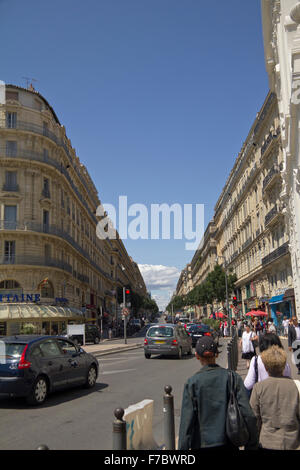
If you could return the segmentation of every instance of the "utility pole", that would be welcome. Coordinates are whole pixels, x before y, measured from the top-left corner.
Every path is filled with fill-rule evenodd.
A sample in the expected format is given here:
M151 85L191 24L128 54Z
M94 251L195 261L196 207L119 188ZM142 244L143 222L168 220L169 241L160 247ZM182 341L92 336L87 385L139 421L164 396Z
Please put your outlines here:
M127 343L127 323L126 319L127 317L125 313L126 305L125 287L123 287L123 309L124 333L124 341L126 345Z

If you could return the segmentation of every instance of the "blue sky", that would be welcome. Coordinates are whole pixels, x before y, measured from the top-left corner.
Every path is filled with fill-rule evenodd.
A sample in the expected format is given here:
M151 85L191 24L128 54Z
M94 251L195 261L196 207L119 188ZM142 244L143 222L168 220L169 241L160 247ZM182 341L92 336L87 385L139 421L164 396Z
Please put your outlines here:
M0 0L0 37L1 43L0 80L25 87L24 76L35 78L34 86L53 106L81 160L86 165L97 188L102 202L117 205L119 196L127 195L129 204L140 203L148 206L155 203L205 204L205 225L212 218L215 204L241 147L268 91L268 81L265 69L260 6L260 0L217 0L213 2L198 0L56 0L48 2L37 0ZM179 271L192 259L193 252L185 250L185 240L123 240L128 252L142 267L148 286L161 304L165 303L177 280Z

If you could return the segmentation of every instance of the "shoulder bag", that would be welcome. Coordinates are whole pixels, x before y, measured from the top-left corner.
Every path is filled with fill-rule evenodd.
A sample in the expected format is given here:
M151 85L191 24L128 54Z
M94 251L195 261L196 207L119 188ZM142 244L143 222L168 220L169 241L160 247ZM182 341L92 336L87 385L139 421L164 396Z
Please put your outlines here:
M229 387L229 399L227 411L226 422L226 433L228 438L233 445L237 447L241 447L246 445L249 440L249 433L246 424L239 407L236 396L236 384L235 375L233 371L229 371L228 383Z

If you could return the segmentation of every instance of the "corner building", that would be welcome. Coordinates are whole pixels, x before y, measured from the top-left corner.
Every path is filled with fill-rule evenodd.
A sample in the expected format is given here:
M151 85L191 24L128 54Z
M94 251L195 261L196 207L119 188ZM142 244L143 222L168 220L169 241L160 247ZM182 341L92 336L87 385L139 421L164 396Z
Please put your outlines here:
M121 241L99 240L96 235L96 210L101 203L96 189L86 168L80 161L54 111L44 97L33 89L26 89L12 85L6 85L6 102L0 106L0 336L22 332L23 325L29 325L38 333L60 333L68 322L97 322L101 311L107 321L114 319L117 311L115 289L123 282L117 277L116 254L119 263L125 263L127 279L135 289L134 267Z

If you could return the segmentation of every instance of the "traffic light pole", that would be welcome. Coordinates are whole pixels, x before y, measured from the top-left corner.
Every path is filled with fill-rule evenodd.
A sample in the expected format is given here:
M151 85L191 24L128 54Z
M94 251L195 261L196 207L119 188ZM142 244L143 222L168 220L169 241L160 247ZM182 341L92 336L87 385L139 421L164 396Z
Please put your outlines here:
M126 314L123 314L124 322L124 341L126 345L127 343L127 318ZM127 308L126 307L126 300L125 291L125 287L123 287L123 309Z

